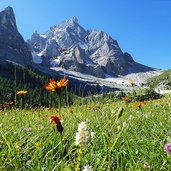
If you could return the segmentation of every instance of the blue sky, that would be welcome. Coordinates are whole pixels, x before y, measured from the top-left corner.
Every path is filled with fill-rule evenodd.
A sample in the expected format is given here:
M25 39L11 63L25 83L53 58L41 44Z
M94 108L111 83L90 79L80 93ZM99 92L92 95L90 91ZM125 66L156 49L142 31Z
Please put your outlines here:
M163 69L167 69L171 68L171 0L0 0L0 11L2 11L5 7L10 6L14 9L15 15L19 32L21 33L25 40L29 39L36 29L40 33L46 32L49 28L49 27L57 24L66 19L76 16L78 19L80 24L86 29L97 29L106 32L117 40L123 52L129 52L133 57L135 61L153 67Z

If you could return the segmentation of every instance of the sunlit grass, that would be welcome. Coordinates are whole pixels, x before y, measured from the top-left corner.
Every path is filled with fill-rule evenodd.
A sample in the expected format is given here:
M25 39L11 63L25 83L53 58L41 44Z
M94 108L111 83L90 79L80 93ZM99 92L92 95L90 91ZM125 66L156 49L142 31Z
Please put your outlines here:
M82 122L86 122L89 133L89 138L82 150L80 165L80 171L87 165L92 166L93 170L105 170L116 170L120 171L131 170L145 170L145 166L149 166L149 170L171 170L171 157L166 154L163 148L166 143L171 141L171 97L169 96L157 100L149 101L137 108L136 106L138 102L115 101L111 98L106 99L105 103L100 101L89 100L86 104L74 102L73 106L62 108L60 113L61 119L61 123L64 129L62 133L62 140L60 133L51 125L49 120L51 115L59 115L56 108L24 109L16 109L1 111L0 116L0 170L54 170L62 171L66 170L75 170L77 165L77 152L79 147L76 144L75 140L78 124ZM121 117L117 119L118 110L122 107L123 109L123 113ZM91 137L91 132L93 136Z

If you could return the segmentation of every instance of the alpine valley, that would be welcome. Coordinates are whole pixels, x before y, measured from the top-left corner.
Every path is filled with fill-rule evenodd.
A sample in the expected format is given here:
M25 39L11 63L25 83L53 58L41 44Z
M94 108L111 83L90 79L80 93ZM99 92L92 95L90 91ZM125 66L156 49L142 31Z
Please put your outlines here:
M136 85L140 86L145 82L147 78L160 74L162 71L135 62L131 55L127 52L123 52L119 46L118 42L105 32L96 30L87 30L80 26L77 18L75 17L64 21L52 27L45 33L38 34L36 31L26 43L18 31L16 23L15 15L11 7L7 7L4 11L0 12L0 63L1 67L0 71L0 76L10 77L10 74L3 74L9 70L3 71L2 66L7 65L7 64L20 66L26 68L30 68L54 78L57 79L62 78L65 74L70 81L69 87L76 87L76 91L80 90L86 92L97 93L111 91L130 89L130 80L133 80Z

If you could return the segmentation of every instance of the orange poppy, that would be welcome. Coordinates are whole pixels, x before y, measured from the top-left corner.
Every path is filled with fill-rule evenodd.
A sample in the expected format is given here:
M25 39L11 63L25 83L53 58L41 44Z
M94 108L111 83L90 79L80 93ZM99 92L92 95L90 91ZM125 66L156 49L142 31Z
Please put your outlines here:
M17 91L16 94L18 95L22 95L27 94L27 91Z

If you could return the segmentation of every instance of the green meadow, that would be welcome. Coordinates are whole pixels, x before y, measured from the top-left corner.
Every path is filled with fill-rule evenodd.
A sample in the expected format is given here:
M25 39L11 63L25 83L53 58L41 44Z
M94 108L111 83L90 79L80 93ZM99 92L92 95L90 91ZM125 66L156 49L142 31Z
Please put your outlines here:
M4 171L8 170L45 171L71 171L77 170L110 171L133 171L144 170L167 171L171 170L171 157L165 152L164 147L166 143L171 143L171 97L168 95L155 100L147 100L144 102L133 101L118 99L111 95L106 96L101 96L86 98L81 98L75 99L72 105L66 105L61 107L60 111L55 107L26 108L20 109L20 107L5 108L0 114L0 170ZM78 126L81 122L85 122L87 126L86 129L87 133L86 141L81 145L76 144L76 135L78 130ZM60 115L60 122L63 128L63 133L59 132L49 120L52 115Z

